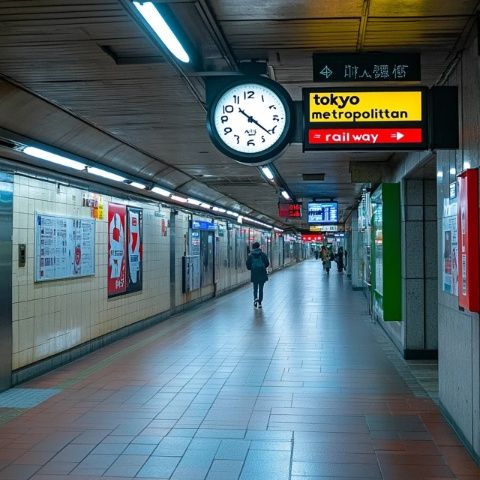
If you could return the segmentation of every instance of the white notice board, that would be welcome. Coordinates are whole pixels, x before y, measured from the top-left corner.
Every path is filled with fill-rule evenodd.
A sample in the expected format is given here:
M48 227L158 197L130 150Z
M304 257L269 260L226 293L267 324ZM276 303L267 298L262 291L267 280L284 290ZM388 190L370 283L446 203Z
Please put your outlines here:
M35 218L35 282L95 275L95 220L84 218L75 218L47 215L36 213Z

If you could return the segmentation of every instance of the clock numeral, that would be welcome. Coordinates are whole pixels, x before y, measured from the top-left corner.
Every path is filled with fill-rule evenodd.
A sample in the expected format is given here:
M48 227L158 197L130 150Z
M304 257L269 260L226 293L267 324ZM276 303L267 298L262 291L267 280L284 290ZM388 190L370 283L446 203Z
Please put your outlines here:
M276 124L270 131L271 134L274 134L275 132L275 128L276 130L277 126Z
M228 120L228 116L224 115L222 116L221 117L221 121L222 123L226 123Z
M249 139L251 140L248 140L247 145L248 146L255 146L255 143L253 139Z
M239 104L240 100L240 99L239 95L233 95L234 101L235 104Z
M231 105L227 105L223 107L223 113L233 113L234 109L235 108Z
M279 116L275 114L275 116L274 114L272 120L275 121L279 122L280 121Z
M269 109L275 109L276 111L277 107L275 105L271 105L270 104Z
M261 136L262 142L262 143L266 143L264 142L266 141L264 136Z
M264 95L261 95L262 102L266 101L264 99Z
M240 142L238 141L240 140L240 136L239 135L235 135L234 136L236 139L237 146Z
M244 99L254 99L254 91L244 91Z
M224 135L226 135L232 132L232 128L228 127L225 127L224 130Z

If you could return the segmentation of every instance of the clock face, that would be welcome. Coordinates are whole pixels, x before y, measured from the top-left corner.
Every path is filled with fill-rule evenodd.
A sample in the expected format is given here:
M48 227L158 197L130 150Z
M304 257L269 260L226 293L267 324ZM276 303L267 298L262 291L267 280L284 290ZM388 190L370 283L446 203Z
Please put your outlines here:
M245 160L245 163L253 163L248 159L270 158L276 154L286 145L291 122L288 101L267 85L260 82L254 81L235 85L227 89L216 101L210 114L209 121L210 132L217 146L226 153L240 161Z

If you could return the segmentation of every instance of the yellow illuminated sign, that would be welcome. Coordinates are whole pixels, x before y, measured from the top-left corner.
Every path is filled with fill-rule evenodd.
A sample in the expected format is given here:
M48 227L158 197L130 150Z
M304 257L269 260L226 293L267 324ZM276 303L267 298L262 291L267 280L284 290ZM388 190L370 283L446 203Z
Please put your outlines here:
M317 91L309 92L310 123L324 123L347 122L357 123L364 122L403 122L422 121L422 91Z

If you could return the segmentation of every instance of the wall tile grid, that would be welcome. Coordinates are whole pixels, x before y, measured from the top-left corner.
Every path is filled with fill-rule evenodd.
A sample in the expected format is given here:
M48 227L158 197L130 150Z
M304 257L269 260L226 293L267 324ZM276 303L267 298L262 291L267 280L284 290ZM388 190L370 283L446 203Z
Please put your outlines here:
M169 270L166 266L169 261L168 238L155 233L160 231L160 219L154 215L155 207L146 203L128 202L129 205L141 207L144 213L144 260L143 269L144 279L142 292L121 296L111 299L107 299L107 260L108 256L107 219L96 222L96 273L94 277L34 283L34 212L75 217L90 217L90 208L82 206L83 191L72 187L61 186L57 191L57 184L16 175L14 186L13 247L13 370L31 363L168 309L169 305ZM18 268L18 243L27 243L27 266ZM106 218L108 202L126 203L120 199L104 196Z

